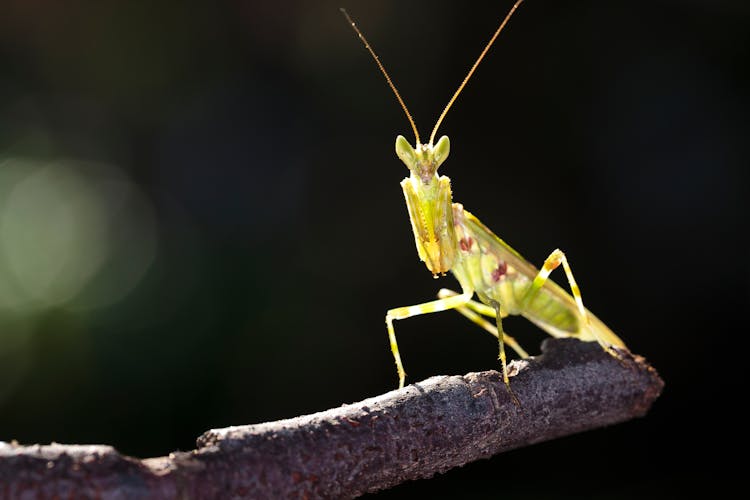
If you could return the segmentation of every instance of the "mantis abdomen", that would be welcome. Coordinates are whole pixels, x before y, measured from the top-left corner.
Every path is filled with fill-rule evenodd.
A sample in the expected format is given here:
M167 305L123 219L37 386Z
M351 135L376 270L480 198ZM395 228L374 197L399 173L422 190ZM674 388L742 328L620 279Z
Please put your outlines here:
M533 289L534 278L541 273L458 203L453 203L453 214L458 250L458 259L452 271L459 281L472 288L481 302L487 305L498 304L502 317L510 315L522 315L554 337L573 337L586 341L602 340L611 345L624 347L624 343L605 325L589 311L582 315L574 298L552 280L545 280L538 290Z

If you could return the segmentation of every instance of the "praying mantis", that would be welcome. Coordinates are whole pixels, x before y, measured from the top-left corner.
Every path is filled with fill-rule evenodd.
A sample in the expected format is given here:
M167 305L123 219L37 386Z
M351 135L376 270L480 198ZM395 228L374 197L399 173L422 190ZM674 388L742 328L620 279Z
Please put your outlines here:
M605 351L617 357L614 347L625 348L623 341L585 307L566 255L559 249L552 250L539 271L460 204L453 202L449 177L436 173L451 149L447 135L434 142L440 124L476 69L523 0L517 0L499 26L440 115L426 144L422 143L416 125L401 96L373 48L345 10L341 11L376 63L407 117L415 136L415 148L400 134L395 140L396 155L409 169L410 175L401 182L419 258L435 277L451 272L460 285L461 293L444 288L439 291L437 300L388 310L385 319L392 354L395 361L400 388L404 387L406 375L396 339L394 321L453 309L498 338L503 381L516 402L510 386L505 351L506 344L524 359L529 356L503 328L502 319L510 315L521 315L554 337L573 337L583 341L597 341ZM550 273L562 264L571 294L549 279ZM494 324L484 318L494 318Z

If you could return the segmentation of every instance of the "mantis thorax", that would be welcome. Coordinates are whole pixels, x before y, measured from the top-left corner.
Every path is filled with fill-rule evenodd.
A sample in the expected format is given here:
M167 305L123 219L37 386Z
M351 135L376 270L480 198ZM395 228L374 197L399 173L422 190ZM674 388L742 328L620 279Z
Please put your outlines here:
M437 170L449 154L449 140L447 136L443 136L434 147L432 144L418 145L414 149L402 135L396 138L396 153L409 169L412 174L401 182L408 209L417 249L420 258L435 276L448 272L454 265L457 253L452 204L452 195L449 177L437 175Z

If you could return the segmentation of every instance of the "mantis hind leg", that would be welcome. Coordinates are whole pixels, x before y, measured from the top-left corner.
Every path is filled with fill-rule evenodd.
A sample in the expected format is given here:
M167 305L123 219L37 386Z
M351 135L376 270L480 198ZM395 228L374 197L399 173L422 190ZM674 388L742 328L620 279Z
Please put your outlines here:
M556 248L545 260L542 268L534 279L531 286L526 293L522 300L522 308L532 300L544 285L552 271L562 265L568 281L570 289L576 304L576 306L584 324L584 328L588 328L605 351L617 358L617 353L612 349L611 345L604 340L598 332L596 328L591 328L590 319L589 315L583 304L582 296L564 252Z
M471 321L479 326L497 338L499 338L498 330L497 326L484 319L481 315L496 318L496 311L491 307L476 301L470 299L464 306L456 307L455 310ZM507 331L503 330L503 337L504 343L511 347L521 358L528 358L529 355ZM441 289L438 293L438 298L445 298L460 295L456 292L448 289Z
M401 359L396 339L395 332L393 325L393 320L400 320L419 315L443 311L464 306L469 301L473 295L473 290L469 290L457 295L443 298L425 303L409 306L400 307L387 311L385 319L390 342L391 349L396 365L399 381L399 388L404 387L405 377L405 373Z

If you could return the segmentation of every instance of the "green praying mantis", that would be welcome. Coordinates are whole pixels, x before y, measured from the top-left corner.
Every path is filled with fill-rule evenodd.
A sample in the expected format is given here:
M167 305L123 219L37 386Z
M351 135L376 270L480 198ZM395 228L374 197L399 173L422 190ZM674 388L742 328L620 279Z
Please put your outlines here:
M448 157L450 146L449 137L443 136L435 143L436 132L447 113L486 54L523 0L517 0L509 11L440 115L426 144L422 143L415 123L396 87L369 43L343 8L342 12L373 58L408 118L415 136L415 148L401 134L395 139L396 154L409 169L410 175L401 182L419 257L435 277L451 272L460 284L461 293L441 288L437 300L388 310L385 319L391 350L395 361L400 389L404 386L406 376L395 335L394 321L420 315L454 309L498 339L503 381L512 395L506 362L505 345L510 346L522 359L529 356L503 328L502 319L510 315L522 315L553 337L573 337L583 341L596 341L610 354L617 355L613 347L625 348L624 342L601 321L584 307L582 297L565 254L559 249L553 250L538 270L458 203L453 203L449 177L437 174L437 170ZM547 277L562 264L572 296ZM484 318L494 318L494 324Z

